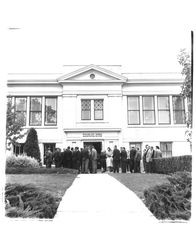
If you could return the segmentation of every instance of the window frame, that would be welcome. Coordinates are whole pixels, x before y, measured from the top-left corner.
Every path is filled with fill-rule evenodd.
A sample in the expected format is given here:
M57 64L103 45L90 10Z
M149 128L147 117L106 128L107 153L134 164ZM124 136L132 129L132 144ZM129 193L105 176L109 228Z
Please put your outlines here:
M42 107L43 103L42 102L43 102L42 98L43 100L42 96L30 96L29 101L30 102L29 105L29 126L42 126ZM32 105L31 100L33 98L37 98L41 99L41 109L40 111L32 111L31 109ZM39 125L35 124L31 124L31 113L41 113L41 123Z
M183 125L187 122L186 121L185 114L186 116L185 107L185 100L182 96L178 95L172 95L172 102L173 116L173 123L176 125ZM183 104L183 109L174 109L174 98L176 97L181 97ZM177 111L179 111L183 112L184 119L182 123L176 123L175 120L175 112Z
M173 157L172 156L172 152L173 154L172 150L173 152L172 147L173 143L170 141L166 141L168 142L160 142L160 149L164 158ZM167 150L167 144L170 144L171 146L171 151ZM166 151L162 150L162 145L165 144L166 144ZM171 152L171 155L168 156L168 152ZM164 153L166 153L166 156L164 157Z
M131 96L127 96L127 121L128 125L140 125L141 124L140 113L141 112L140 109L140 96ZM129 123L129 112L131 111L135 111L136 112L137 111L139 115L139 123ZM131 98L134 97L136 98L137 97L138 101L138 109L129 109L129 104L128 106L129 100L129 98Z
M45 96L44 101L44 126L57 126L57 117L58 103L58 97L56 96ZM56 108L55 112L56 122L54 123L47 124L46 121L47 121L47 117L46 104L46 100L49 99L55 99L56 101Z
M161 125L167 125L171 124L171 115L170 104L170 100L169 95L158 95L157 98L157 112L158 118L157 116L158 124ZM159 112L160 112L163 111L168 111L169 113L169 122L167 123L163 123L159 121ZM168 99L168 109L160 109L159 106L159 97L167 97Z
M143 120L143 125L155 125L156 123L155 107L155 96L151 95L146 95L142 96L142 106ZM144 109L144 98L147 97L152 97L153 99L153 103L154 109ZM154 117L154 122L149 123L145 123L145 121L144 116L145 118L144 112L146 111L153 111Z
M91 101L91 105L93 100L93 106L94 116L94 120L104 120L104 99L92 99ZM95 110L96 112L95 107L95 101L98 101L96 100L101 101L102 101L102 109L100 109L99 112L101 110L102 112L102 118L100 119L96 119L95 116Z
M81 99L81 120L84 121L91 121L91 109L92 111L91 105L91 101L93 100L89 99ZM83 110L82 108L82 101L90 101L90 114L90 118L88 119L84 119L82 115L82 112L85 111L89 111L89 110Z
M26 126L27 122L27 96L14 96L14 108L15 118L17 121L17 113L21 113L25 114L25 121L23 125L23 127ZM17 98L22 98L26 99L25 104L25 111L17 111L16 108L16 99L19 99Z

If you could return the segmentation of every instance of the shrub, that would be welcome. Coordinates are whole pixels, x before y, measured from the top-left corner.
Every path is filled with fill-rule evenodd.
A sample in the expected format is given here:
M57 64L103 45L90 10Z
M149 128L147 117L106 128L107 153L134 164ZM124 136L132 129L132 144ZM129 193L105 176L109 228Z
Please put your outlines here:
M191 215L191 184L192 186L191 177L191 172L177 172L177 173L167 178L170 182L169 184L165 184L159 185L144 191L145 203L149 209L154 215L158 219L182 219L186 220L190 219Z
M53 218L56 213L60 200L59 198L55 198L50 194L49 193L45 193L37 188L33 186L29 185L8 184L7 183L5 192L6 206L6 215L9 217L20 217L27 218L25 217L47 218Z
M38 160L39 163L41 160L40 155L40 151L38 143L38 139L37 132L34 128L30 128L29 132L28 133L26 141L24 147L24 151L26 154L26 155L34 158Z
M37 160L33 158L23 155L15 156L16 155L11 155L6 158L6 168L14 168L12 167L17 168L38 168L39 166L39 164Z
M152 171L153 173L166 174L174 173L180 171L187 171L191 172L192 168L192 156L190 155L186 155L184 156L179 156L166 158L162 158L154 159L153 162L153 169Z

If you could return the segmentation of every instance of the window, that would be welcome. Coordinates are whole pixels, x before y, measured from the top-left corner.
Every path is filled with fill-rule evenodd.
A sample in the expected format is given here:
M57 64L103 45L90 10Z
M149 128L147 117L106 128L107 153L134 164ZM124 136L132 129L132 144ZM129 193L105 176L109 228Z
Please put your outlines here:
M96 99L98 100L94 100L94 119L97 120L103 120L103 100L101 99Z
M21 122L23 125L24 127L26 124L26 110L27 98L25 97L16 97L15 100L15 108L16 120Z
M137 148L135 149L139 148L140 152L142 148L142 143L140 142L130 142L129 145L129 149L131 149L133 147Z
M140 124L140 111L139 96L132 96L128 97L128 124L134 125L135 124Z
M173 114L174 124L184 124L185 122L185 110L184 101L183 97L179 96L173 96Z
M156 97L158 98L158 118L159 124L170 124L170 109L169 100L169 96L160 96Z
M23 154L24 150L23 152L24 144L25 143L16 143L18 144L13 144L13 152L16 156L19 155Z
M104 118L104 106L103 99L96 99L92 100L88 99L82 99L81 102L81 120L93 120L91 119L98 120L103 120Z
M45 100L45 125L57 125L57 98L55 97L46 97Z
M154 101L154 97L152 96L143 96L143 123L146 124L155 124L155 112Z
M162 153L162 157L172 157L172 142L160 142L160 149Z
M31 97L30 100L30 125L35 126L40 126L42 123L42 98L40 97Z
M81 100L81 113L82 111L81 115L81 119L84 120L91 120L91 100Z

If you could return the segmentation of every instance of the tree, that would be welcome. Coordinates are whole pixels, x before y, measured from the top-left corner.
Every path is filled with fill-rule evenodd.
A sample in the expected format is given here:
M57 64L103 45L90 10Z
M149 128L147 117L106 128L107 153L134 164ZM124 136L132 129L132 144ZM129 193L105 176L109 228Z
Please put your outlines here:
M185 133L187 138L187 141L190 142L190 146L192 147L192 102L193 98L192 81L192 71L191 58L187 51L184 49L183 48L180 52L180 53L178 56L178 61L182 67L182 72L180 73L185 76L184 81L182 86L181 95L184 97L182 98L187 98L188 107L188 111L186 115L186 119L187 129Z
M41 161L40 156L40 151L38 143L38 139L37 132L34 128L30 128L28 132L27 138L24 146L24 152L25 152L27 156L33 157L38 160L39 163Z
M17 144L17 140L23 138L25 134L23 130L23 122L22 118L18 119L17 120L16 114L14 111L14 106L12 106L12 104L11 100L8 100L7 106L6 121L6 146L7 150L10 150L12 144Z

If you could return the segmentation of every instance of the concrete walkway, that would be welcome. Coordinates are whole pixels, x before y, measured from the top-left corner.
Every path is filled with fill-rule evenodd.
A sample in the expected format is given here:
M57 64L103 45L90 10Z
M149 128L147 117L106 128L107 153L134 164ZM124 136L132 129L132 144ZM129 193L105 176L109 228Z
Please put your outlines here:
M70 188L66 192L60 204L56 215L54 221L68 221L72 219L70 218L78 219L82 217L90 219L89 218L95 215L101 217L119 217L124 218L124 222L129 223L136 223L140 222L142 223L145 221L156 223L158 221L146 207L141 200L134 193L108 174L80 174L75 180Z

